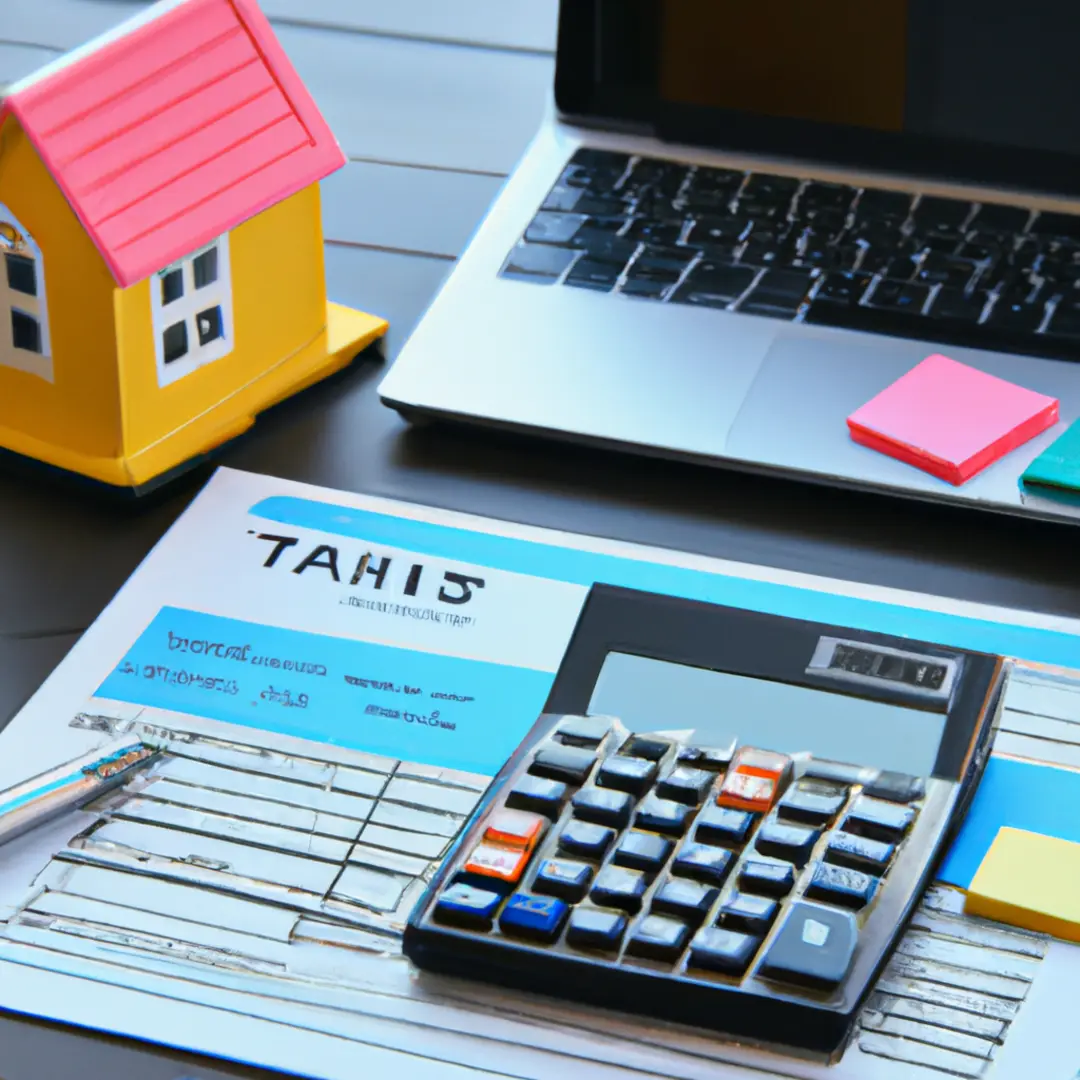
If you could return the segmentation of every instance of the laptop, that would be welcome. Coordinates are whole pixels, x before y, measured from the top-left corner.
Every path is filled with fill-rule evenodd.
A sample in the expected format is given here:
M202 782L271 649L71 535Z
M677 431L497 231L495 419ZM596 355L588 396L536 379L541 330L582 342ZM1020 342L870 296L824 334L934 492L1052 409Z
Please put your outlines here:
M1020 484L1021 473L1080 416L1080 75L1074 52L1080 36L1080 8L1053 0L826 0L564 0L561 8L552 106L533 142L452 274L380 386L381 400L410 418L451 419L629 451L1040 517L1077 520L1080 509L1070 498ZM937 353L1059 400L1061 421L958 487L852 440L846 417L928 356Z

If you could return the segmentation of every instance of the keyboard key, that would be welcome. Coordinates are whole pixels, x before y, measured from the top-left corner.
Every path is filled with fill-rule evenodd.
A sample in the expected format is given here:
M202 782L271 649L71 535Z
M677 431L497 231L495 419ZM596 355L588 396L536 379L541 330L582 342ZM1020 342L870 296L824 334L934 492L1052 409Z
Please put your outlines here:
M762 973L770 978L826 988L836 987L845 979L853 961L858 933L856 921L851 913L808 903L796 903L788 910L787 917L763 960Z
M674 302L714 307L727 307L741 296L751 285L758 272L756 268L745 266L735 266L703 261L696 266L673 294L671 298Z
M588 908L576 908L571 911L566 933L566 943L575 948L585 948L613 952L619 948L628 923L627 917L622 913Z
M783 819L813 825L826 825L839 813L847 799L847 789L836 785L831 785L812 780L802 780L791 788L778 803L777 812Z
M586 749L549 743L537 751L528 770L532 775L577 785L583 784L596 760L596 755Z
M798 204L799 208L829 208L846 212L851 205L857 192L855 188L846 185L819 181L811 181L805 185L799 195Z
M1073 239L1080 239L1080 216L1056 212L1040 212L1030 227L1030 232L1037 235L1067 237Z
M711 927L700 930L693 939L689 959L689 967L733 975L741 975L747 970L760 944L760 939L754 936L725 929Z
M907 832L915 818L915 812L912 807L884 801L862 795L855 802L843 824L843 830L883 842L896 842Z
M978 289L968 292L957 288L942 287L933 301L929 313L932 318L944 320L955 320L962 323L977 324L988 302L988 295L984 290Z
M981 206L969 227L974 229L992 232L1015 233L1023 232L1031 216L1030 210L1023 207L986 203Z
M795 869L790 863L755 861L747 861L740 871L737 882L740 891L751 894L775 897L782 897L788 895L793 887L795 879Z
M568 285L600 291L609 291L613 289L622 272L622 266L616 263L600 262L586 255L575 266L564 282Z
M814 303L831 303L850 306L858 303L869 287L872 280L871 275L858 272L832 272L825 275L818 289Z
M518 892L508 900L499 918L499 927L506 934L547 942L555 941L568 914L568 906L560 899Z
M895 850L894 845L839 831L831 834L825 853L826 861L833 864L867 872L880 876L886 869Z
M577 257L577 251L540 244L519 243L508 256L501 274L506 277L525 279L549 284L558 279Z
M619 866L624 866L654 874L660 870L666 862L674 845L672 841L656 834L633 830L624 835L615 850L612 861Z
M913 196L909 193L868 188L861 192L855 211L857 219L871 221L891 220L902 223L908 216Z
M677 244L681 238L685 225L684 220L657 220L646 217L637 217L631 220L631 224L627 231L624 235L633 240L651 244L655 243L667 245ZM694 254L692 248L688 254Z
M642 758L634 758L616 755L606 759L598 770L596 782L599 786L625 791L635 795L640 795L654 783L658 770L656 763Z
M656 785L656 792L661 798L673 800L691 806L697 806L711 787L714 779L713 774L703 769L695 769L679 766Z
M734 862L734 856L730 850L698 843L692 843L683 846L672 865L671 874L717 885L722 884Z
M463 868L467 884L480 884L490 889L506 891L504 887L518 882L531 856L531 851L500 847L481 843L470 854Z
M521 849L531 852L545 832L548 824L546 818L537 814L509 808L495 810L490 817L484 833L484 840L490 843Z
M943 255L929 251L919 263L914 279L925 284L947 286L951 288L963 290L972 282L978 268L976 264L966 259L950 255Z
M608 717L590 716L567 716L559 723L555 734L557 739L567 745L592 749L598 747L612 727L612 722Z
M1044 332L1049 336L1054 336L1064 340L1075 341L1080 340L1080 296L1076 300L1070 299L1064 299L1059 302Z
M687 242L693 246L705 248L718 244L736 243L745 238L752 226L752 221L744 215L702 215L694 223L688 235Z
M864 787L863 794L893 802L910 803L922 798L925 793L925 784L921 778L897 772L884 771Z
M958 230L972 214L973 207L970 202L948 198L923 195L912 213L913 226L917 232Z
M762 276L747 297L740 302L738 310L745 313L785 318L793 317L802 303L812 283L811 271L791 269L769 269Z
M706 808L698 817L694 835L696 840L703 843L734 847L742 845L745 841L754 821L754 815L745 811L720 807L715 805Z
M594 873L593 868L585 863L556 859L548 859L541 864L532 887L538 892L556 896L569 902L577 903L585 896Z
M506 805L511 808L540 813L553 820L559 816L567 794L567 786L563 782L526 774L516 781L506 800Z
M640 911L643 897L648 885L648 880L645 874L638 870L609 865L603 868L597 876L590 894L593 903L600 906L615 907L633 913Z
M637 828L659 832L680 837L685 831L688 820L693 814L692 808L680 802L660 798L654 793L649 793L640 805L635 818L635 824Z
M628 793L616 790L592 787L580 789L573 797L572 802L574 816L582 820L622 828L629 824L634 800Z
M677 755L677 761L679 765L691 766L695 769L717 772L723 771L729 764L735 752L737 744L734 738L728 745L723 747L684 746Z
M585 222L589 220L585 215L542 211L536 214L525 233L525 240L530 243L539 243L565 245L569 243Z
M918 283L881 279L877 283L866 302L870 307L880 309L914 315L920 314L929 296L930 290L929 286Z
M736 893L730 895L720 908L718 923L727 929L733 929L761 936L765 935L775 919L779 910L779 905L776 901L766 897Z
M627 944L627 953L637 956L659 960L675 960L685 948L691 929L684 923L678 920L658 915L650 915L641 921L633 932Z
M826 863L820 863L814 868L813 875L806 891L807 898L856 910L861 909L872 899L880 880L860 871Z
M503 898L499 893L481 889L470 885L458 883L450 886L443 891L436 903L433 914L434 918L440 922L477 929L490 929L495 911Z
M571 819L563 828L558 840L559 849L570 854L575 854L596 860L601 859L615 838L615 831L607 827Z
M655 762L661 760L672 747L672 743L667 740L638 735L631 735L619 750L620 755L646 759Z
M688 923L698 926L706 918L719 893L718 889L695 881L676 877L670 879L662 885L653 898L651 908L653 912L664 913L676 916Z
M1042 299L1026 300L1011 299L999 296L987 313L984 323L989 329L1027 333L1034 333L1041 325L1046 313L1046 305Z

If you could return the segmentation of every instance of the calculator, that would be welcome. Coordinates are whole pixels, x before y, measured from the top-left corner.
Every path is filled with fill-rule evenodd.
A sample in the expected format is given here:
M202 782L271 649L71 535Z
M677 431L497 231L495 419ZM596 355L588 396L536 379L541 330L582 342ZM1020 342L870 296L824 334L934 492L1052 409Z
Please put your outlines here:
M403 949L416 966L716 1030L738 1041L838 1061L857 1013L926 885L980 778L1003 693L1007 665L1000 656L599 584L591 588L540 718L497 776L409 918Z

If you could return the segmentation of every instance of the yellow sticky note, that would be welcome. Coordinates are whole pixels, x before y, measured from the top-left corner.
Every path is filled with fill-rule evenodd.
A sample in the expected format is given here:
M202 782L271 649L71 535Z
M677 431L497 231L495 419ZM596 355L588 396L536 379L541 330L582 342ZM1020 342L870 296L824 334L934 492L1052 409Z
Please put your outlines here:
M1080 941L1080 843L1002 826L979 868L968 890L965 909L968 913L996 920L1014 926L1050 934L1066 940Z

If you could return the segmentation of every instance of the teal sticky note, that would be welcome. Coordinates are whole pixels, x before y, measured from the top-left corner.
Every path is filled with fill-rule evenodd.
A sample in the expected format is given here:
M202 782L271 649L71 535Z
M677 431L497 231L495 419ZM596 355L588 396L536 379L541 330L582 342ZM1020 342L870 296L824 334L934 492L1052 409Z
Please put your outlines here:
M1080 491L1080 421L1076 421L1049 447L1034 460L1021 477L1024 485L1039 485L1070 490Z
M937 875L939 880L966 890L1000 830L1005 826L1080 843L1080 772L1052 766L992 755L960 830Z

